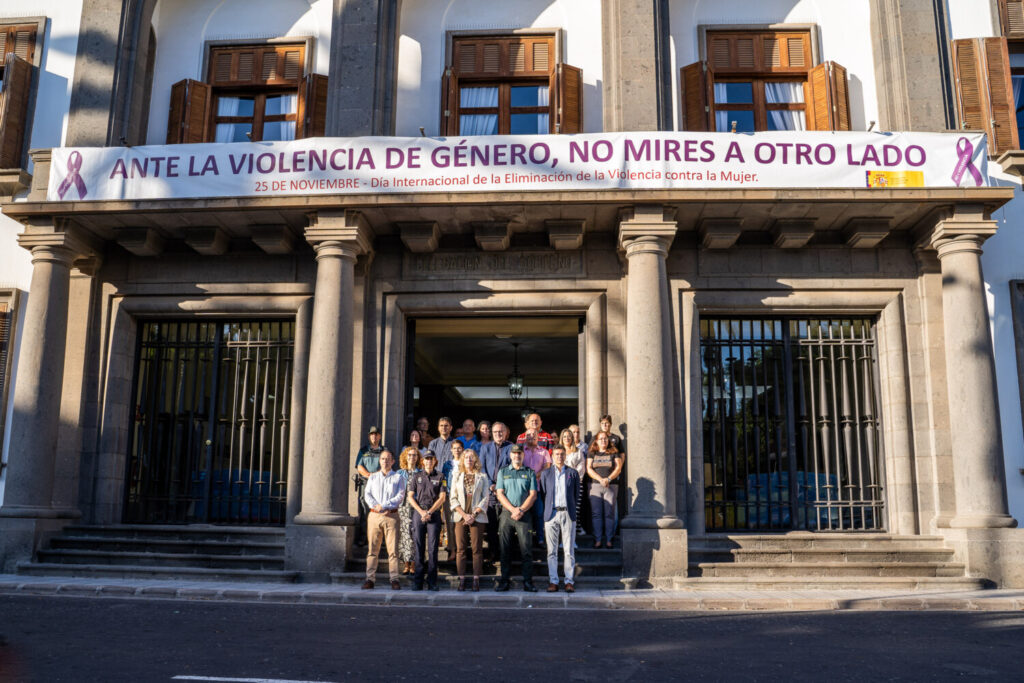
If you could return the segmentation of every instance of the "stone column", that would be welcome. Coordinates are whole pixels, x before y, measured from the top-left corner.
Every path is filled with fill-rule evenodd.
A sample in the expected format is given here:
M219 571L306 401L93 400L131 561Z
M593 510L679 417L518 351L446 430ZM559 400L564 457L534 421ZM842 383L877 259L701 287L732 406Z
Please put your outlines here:
M1016 521L1009 515L991 332L980 257L984 240L996 232L996 221L986 220L979 216L957 216L940 221L930 238L939 258L942 274L943 313L956 506L956 514L949 524L954 528L1002 528L1016 526Z
M602 0L602 25L604 41L603 57L605 68L603 118L605 131L669 130L672 126L670 61L668 49L669 39L667 2L663 0Z
M340 136L393 135L395 117L394 98L396 86L399 0L334 0L328 91L326 136Z
M65 355L71 266L75 257L84 251L82 244L70 233L29 228L19 239L19 244L32 252L33 271L25 318L13 403L13 416L4 503L0 510L0 565L4 571L12 571L18 562L30 560L47 536L78 515L77 510L54 508L53 499L56 456Z
M605 389L606 379L606 367L605 358L607 351L607 344L605 315L606 297L603 293L589 306L586 316L585 366L586 372L586 403L585 424L581 426L584 437L592 438L600 428L600 416L607 410Z
M317 270L310 341L306 408L303 447L301 509L286 532L286 563L289 568L321 576L343 569L355 520L348 512L348 492L353 356L353 311L354 267L357 256L370 250L372 237L369 227L360 214L353 212L317 214L305 237L316 249Z
M628 437L628 515L622 520L624 576L655 581L674 576L686 576L686 533L676 507L675 449L672 401L671 323L666 257L677 230L674 216L662 206L638 206L625 213L619 229L619 245L625 252L628 267L626 313L626 394Z

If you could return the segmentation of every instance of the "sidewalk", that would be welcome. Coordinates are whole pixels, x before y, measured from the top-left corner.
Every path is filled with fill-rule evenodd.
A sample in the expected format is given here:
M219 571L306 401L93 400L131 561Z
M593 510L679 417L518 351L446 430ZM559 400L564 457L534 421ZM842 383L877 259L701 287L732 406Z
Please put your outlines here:
M199 581L33 577L0 574L0 595L62 595L80 597L193 600L306 604L459 607L491 607L700 611L970 610L977 611L1024 611L1024 590L948 591L769 591L589 590L583 586L574 594L542 592L547 585L539 584L541 591L533 594L516 591L497 593L488 587L478 592L391 590L386 583L369 592L352 586L320 584L227 583Z

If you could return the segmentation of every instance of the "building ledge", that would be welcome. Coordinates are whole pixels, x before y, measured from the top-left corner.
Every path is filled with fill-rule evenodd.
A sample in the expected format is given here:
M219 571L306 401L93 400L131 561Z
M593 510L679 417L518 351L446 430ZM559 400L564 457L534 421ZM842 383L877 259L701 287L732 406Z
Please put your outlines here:
M550 221L580 221L586 232L616 232L621 208L652 203L674 210L679 230L697 232L707 220L728 218L739 222L744 232L773 232L781 222L800 220L816 233L834 232L837 236L856 231L867 221L881 233L911 232L934 220L934 213L968 206L987 216L1014 198L1013 187L956 188L740 189L709 190L705 189L428 193L205 198L116 201L18 202L5 205L2 212L15 220L40 225L54 219L67 219L103 240L116 240L124 230L146 228L154 230L165 240L182 240L195 228L218 228L229 238L251 238L255 231L269 225L282 226L300 239L313 214L320 212L358 211L378 236L400 234L402 224L436 222L440 234L472 234L474 223L501 221L513 232L547 233Z
M0 169L0 201L10 201L16 194L29 188L33 177L26 170L19 168L12 168L10 169Z
M1024 150L1011 150L1002 154L996 161L1001 167L1004 172L1019 177L1024 177Z

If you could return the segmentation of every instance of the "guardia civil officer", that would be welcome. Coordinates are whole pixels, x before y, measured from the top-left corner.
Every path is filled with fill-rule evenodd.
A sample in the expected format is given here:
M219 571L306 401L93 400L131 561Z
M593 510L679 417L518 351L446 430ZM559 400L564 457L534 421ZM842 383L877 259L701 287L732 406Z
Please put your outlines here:
M537 498L537 480L534 471L523 464L523 448L516 444L510 451L511 464L499 471L495 494L502 507L499 519L499 529L501 560L501 578L495 590L500 591L508 591L510 587L510 575L511 547L513 535L517 536L522 559L523 589L527 592L537 592L532 580L533 566L530 510Z
M367 522L369 509L364 499L365 486L369 477L380 469L380 456L384 448L382 442L382 434L376 426L372 426L368 433L368 442L360 451L356 460L356 472L352 477L355 483L356 492L359 502L357 523L354 544L358 546L366 545L367 539Z

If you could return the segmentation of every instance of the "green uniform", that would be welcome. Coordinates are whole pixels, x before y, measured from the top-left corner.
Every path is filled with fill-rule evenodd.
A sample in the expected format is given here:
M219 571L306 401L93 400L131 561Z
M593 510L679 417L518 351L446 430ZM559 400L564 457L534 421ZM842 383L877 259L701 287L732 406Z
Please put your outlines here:
M500 470L496 481L496 490L503 490L506 498L514 506L518 507L525 503L530 491L537 491L536 473L524 465L518 471L510 465Z
M362 466L371 474L377 472L380 468L380 455L383 449L383 445L376 448L367 445L357 457L356 466Z

